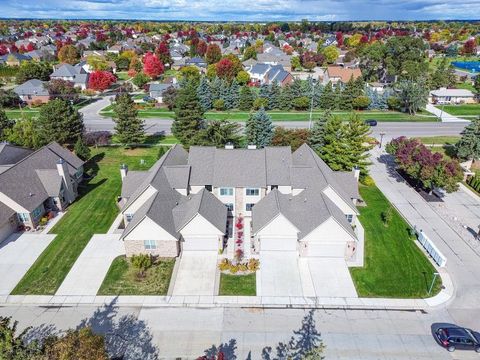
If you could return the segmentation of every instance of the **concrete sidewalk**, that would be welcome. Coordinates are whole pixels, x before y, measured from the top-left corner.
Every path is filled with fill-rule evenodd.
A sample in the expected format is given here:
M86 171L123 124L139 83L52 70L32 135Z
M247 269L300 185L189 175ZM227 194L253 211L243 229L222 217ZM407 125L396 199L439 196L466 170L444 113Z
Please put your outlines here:
M447 113L441 109L440 109L436 107L432 104L427 104L426 106L426 110L431 113L438 117L442 122L469 122L469 120L457 117Z
M56 294L65 296L69 295L92 296L96 295L113 260L118 256L125 254L125 249L122 241L119 240L121 234L96 234L91 239L73 266L58 290Z

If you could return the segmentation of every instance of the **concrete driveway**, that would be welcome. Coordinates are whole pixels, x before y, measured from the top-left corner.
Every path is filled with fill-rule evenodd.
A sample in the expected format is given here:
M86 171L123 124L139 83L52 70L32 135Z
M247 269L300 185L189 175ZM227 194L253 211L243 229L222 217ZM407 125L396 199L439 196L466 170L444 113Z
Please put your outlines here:
M256 280L261 282L257 287L257 295L264 296L303 296L302 284L298 262L298 257L295 252L281 251L263 251L260 255L260 274L259 279ZM259 286L261 291L258 291Z
M54 238L54 234L39 234L17 233L12 235L0 244L0 272L2 275L0 278L0 295L9 295L31 266Z
M196 295L211 296L215 295L217 267L217 259L218 255L216 251L184 251L181 256L176 274L174 277L174 282L172 295L179 295L183 296L188 295Z
M347 266L345 260L338 258L310 258L306 259L316 297L358 297L351 277Z
M60 287L57 291L56 295L85 295L89 296L96 295L113 260L117 257L125 254L124 244L120 239L121 234L95 234L89 242L75 263Z

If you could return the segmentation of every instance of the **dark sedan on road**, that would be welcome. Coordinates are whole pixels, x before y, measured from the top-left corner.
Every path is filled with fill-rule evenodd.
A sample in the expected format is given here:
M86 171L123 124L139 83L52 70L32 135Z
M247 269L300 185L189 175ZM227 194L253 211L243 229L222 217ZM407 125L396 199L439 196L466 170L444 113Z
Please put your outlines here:
M469 329L450 324L432 324L432 333L437 343L446 349L450 352L457 350L473 350L480 354L480 334Z
M377 121L373 119L367 119L366 121L365 119L365 124L369 125L370 126L377 126Z

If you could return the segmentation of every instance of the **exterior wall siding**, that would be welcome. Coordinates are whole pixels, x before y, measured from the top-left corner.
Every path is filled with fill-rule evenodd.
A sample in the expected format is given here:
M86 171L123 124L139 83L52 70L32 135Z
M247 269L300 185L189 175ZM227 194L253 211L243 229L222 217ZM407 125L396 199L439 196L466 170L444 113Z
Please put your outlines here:
M173 258L178 256L179 252L179 245L178 241L168 241L156 240L156 249L150 250L145 249L143 240L124 240L124 243L127 257L131 257L132 255L145 254L150 254L154 256L169 258Z

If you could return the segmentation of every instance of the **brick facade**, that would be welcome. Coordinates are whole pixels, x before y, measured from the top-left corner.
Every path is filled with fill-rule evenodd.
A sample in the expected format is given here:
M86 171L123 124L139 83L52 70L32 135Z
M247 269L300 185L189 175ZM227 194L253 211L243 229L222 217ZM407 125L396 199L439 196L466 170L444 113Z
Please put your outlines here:
M143 240L124 240L125 247L126 251L126 256L129 257L133 255L144 254L148 254L165 258L173 258L178 256L179 252L179 245L178 241L168 241L156 240L156 249L152 250L146 250L144 244Z

